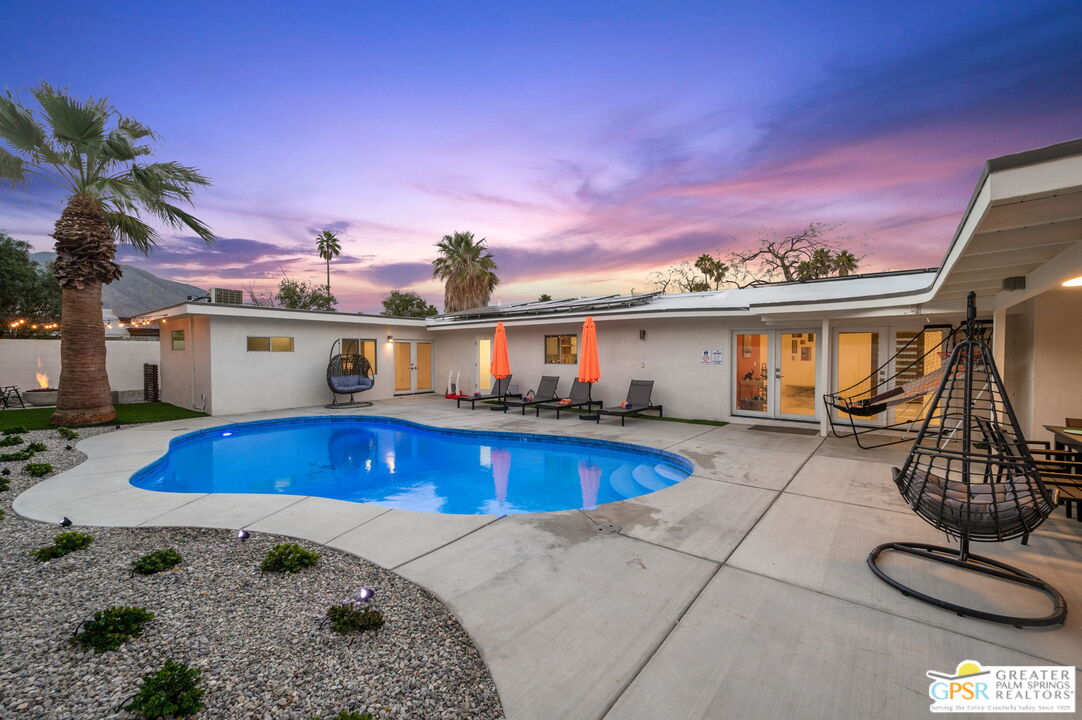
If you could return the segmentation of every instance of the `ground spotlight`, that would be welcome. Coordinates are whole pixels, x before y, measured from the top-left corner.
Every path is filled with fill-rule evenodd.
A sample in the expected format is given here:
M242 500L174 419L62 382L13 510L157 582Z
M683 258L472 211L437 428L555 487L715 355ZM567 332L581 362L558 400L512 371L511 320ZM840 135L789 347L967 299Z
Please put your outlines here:
M241 529L237 531L236 536L241 542L246 541L250 537L250 533L247 530Z
M10 469L6 468L4 468L0 473L4 476L9 476L11 473Z
M67 517L65 515L59 523L60 526L64 527L68 527L72 525L73 524L71 520Z
M69 444L65 446L65 450L69 450L69 451L73 449L73 446Z
M356 601L359 603L366 603L371 600L374 595L374 590L367 587L360 587L356 592Z

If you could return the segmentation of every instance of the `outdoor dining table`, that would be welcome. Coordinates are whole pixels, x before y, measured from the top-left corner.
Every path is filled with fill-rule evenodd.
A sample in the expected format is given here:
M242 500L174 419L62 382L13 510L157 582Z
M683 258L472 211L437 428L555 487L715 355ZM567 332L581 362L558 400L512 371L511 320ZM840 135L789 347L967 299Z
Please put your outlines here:
M1064 426L1046 425L1043 427L1054 435L1054 448L1058 450L1071 450L1077 455L1082 455L1082 428L1069 428Z

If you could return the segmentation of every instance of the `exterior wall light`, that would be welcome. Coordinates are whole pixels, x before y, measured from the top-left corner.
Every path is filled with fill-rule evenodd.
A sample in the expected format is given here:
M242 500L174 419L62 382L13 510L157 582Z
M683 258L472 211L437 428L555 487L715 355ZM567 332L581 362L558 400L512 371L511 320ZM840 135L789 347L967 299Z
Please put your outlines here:
M388 343L392 343L394 340L394 336L389 334L388 336L387 334L387 341Z
M646 338L646 332L643 328L639 332L639 338L644 341Z
M1082 287L1082 275L1068 280L1062 283L1062 287Z

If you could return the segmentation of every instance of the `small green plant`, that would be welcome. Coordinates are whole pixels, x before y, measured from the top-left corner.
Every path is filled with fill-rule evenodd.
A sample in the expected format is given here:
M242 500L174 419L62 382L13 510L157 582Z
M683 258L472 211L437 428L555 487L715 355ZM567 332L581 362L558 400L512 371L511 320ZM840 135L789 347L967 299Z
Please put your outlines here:
M48 474L54 470L54 465L47 463L30 463L23 467L27 473L32 477L42 477Z
M21 436L13 435L2 438L4 439L0 440L0 447L10 447L21 444L25 441Z
M326 618L333 631L340 633L360 632L379 629L384 623L382 614L378 611L368 608L360 608L353 604L346 603L329 607L327 611Z
M61 426L56 428L57 433L62 437L69 440L76 439L80 437L78 432L68 427Z
M9 481L7 477L0 477L0 492L5 491L9 489Z
M28 429L22 426L17 426L2 430L2 435L7 436L24 434L28 432Z
M97 653L115 650L128 640L141 635L144 625L156 616L142 607L113 607L95 613L93 619L82 623L71 641L81 645L85 648L91 648Z
M33 451L23 450L22 451L10 453L0 454L0 461L5 462L23 461L31 459L35 453Z
M268 552L260 565L261 572L297 572L306 567L314 566L318 562L320 555L293 543L278 544Z
M121 707L147 718L170 717L184 717L198 712L203 706L202 698L205 691L199 687L202 671L168 659L160 670L143 678L139 692Z
M341 711L329 720L374 720L374 716L369 713L362 713L355 711ZM315 720L322 720L318 716L312 719Z
M182 557L176 549L171 548L152 552L132 562L132 574L149 575L171 569L182 562Z
M47 450L47 446L43 443L39 442L35 442L27 445L25 450L34 453L40 452L44 452Z
M88 547L95 540L91 535L75 531L69 531L58 534L54 538L53 544L33 551L29 554L40 562L45 562Z

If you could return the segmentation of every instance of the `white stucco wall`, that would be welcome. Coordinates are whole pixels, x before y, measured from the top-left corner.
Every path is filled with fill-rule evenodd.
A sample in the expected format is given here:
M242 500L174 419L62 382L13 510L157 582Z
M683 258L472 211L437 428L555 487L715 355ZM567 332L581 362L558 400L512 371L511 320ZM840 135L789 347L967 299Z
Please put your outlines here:
M1078 378L1079 359L1082 355L1082 322L1076 321L1082 311L1082 288L1057 288L1037 296L1011 309L1007 316L1005 367L1001 369L1011 402L1024 433L1032 439L1050 440L1051 436L1044 430L1043 425L1062 425L1066 417L1082 418L1082 383Z
M611 406L624 399L631 379L654 380L653 400L664 405L666 414L685 418L730 419L730 330L734 327L719 317L690 319L671 319L597 321L599 356L602 377L594 389L594 396ZM544 359L544 336L555 334L581 334L581 323L507 327L509 356L513 380L521 392L536 388L542 374L560 376L560 393L567 394L577 373L577 365L545 364ZM461 373L463 390L472 393L478 380L478 340L492 337L492 329L433 331L437 348L439 390L446 385L448 372ZM724 362L720 365L702 365L701 350L716 348L724 350ZM646 338L640 341L639 330L646 330Z
M195 362L197 383L209 387L207 412L218 415L326 404L333 400L326 383L326 367L332 343L339 338L370 338L376 340L377 356L375 384L372 389L356 396L358 400L384 399L394 396L393 346L385 340L389 334L398 339L430 339L426 328L409 324L362 319L355 323L328 322L260 317L202 317L196 320L209 323L209 343L202 343L206 356L202 356L197 342ZM248 352L247 336L274 337L294 337L294 352ZM209 368L209 377L201 378L202 368Z
M2 339L0 343L0 385L15 385L23 391L39 387L34 375L40 366L49 377L51 386L55 387L60 378L60 339ZM143 385L143 364L159 362L159 345L158 341L132 340L108 340L106 344L107 368L111 389L119 391L141 389Z

